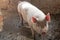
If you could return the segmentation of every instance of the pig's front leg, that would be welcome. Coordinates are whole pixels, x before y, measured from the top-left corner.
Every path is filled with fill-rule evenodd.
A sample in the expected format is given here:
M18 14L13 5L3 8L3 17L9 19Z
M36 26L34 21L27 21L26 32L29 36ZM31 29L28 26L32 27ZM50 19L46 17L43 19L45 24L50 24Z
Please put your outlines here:
M35 40L35 32L32 26L31 25L32 36L34 40Z
M32 25L31 27L32 37L34 37L34 31Z

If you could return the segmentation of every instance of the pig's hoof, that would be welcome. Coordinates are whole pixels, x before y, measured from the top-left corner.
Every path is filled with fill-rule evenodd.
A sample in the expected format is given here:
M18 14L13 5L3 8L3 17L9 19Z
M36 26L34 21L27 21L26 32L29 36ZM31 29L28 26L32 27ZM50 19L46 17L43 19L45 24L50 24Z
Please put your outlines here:
M35 40L35 37L33 35L32 38L33 39Z
M32 38L35 40L37 39L35 39L35 35L36 34L32 35Z
M41 37L40 33L38 36Z
M32 37L33 38L34 38L33 34Z
M17 27L19 28L23 26L21 25L19 26Z

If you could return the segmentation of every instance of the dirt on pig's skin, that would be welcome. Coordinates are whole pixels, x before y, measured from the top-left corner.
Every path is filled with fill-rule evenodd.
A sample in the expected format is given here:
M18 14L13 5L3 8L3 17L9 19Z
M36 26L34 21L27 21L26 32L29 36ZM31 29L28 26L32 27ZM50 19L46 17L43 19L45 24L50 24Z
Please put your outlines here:
M20 20L18 15L17 12L13 12L15 11L11 12L7 10L8 11L4 10L3 9L2 13L5 19L4 18L3 25L4 23L3 27L3 31L1 32L0 33L0 40L33 40L31 33L31 30L29 28L23 27L17 27L20 26ZM57 15L51 15L51 19L52 17L51 22L49 25L50 27L49 28L49 32L46 34L49 34L44 37L42 35L41 39L40 37L35 37L39 40L41 40L39 39L44 40L42 39L49 40L59 40L60 38L60 34L59 36L60 32L60 28L59 30L60 26L59 27L60 23L60 14L55 14ZM58 37L57 38L57 36L58 36Z

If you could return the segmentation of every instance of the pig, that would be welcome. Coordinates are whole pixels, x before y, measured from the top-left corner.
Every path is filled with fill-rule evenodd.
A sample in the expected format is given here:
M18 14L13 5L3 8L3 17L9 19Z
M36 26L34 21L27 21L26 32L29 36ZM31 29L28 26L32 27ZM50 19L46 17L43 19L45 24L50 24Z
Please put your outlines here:
M20 1L18 4L17 9L20 17L22 17L21 24L23 24L23 20L27 22L29 26L30 29L31 27L32 35L33 37L34 35L34 31L38 33L39 34L46 34L48 32L48 28L49 28L48 24L50 21L50 13L46 14L48 15L44 14L45 13L32 4L26 1Z

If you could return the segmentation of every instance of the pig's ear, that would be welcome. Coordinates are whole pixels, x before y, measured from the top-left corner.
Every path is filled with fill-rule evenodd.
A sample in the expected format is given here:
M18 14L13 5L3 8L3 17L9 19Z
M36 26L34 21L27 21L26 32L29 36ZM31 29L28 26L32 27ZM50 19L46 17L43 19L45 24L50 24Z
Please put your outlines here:
M48 13L45 18L46 20L46 21L50 22L51 20L50 13Z
M34 23L38 22L37 21L35 17L32 17L31 21Z

